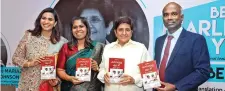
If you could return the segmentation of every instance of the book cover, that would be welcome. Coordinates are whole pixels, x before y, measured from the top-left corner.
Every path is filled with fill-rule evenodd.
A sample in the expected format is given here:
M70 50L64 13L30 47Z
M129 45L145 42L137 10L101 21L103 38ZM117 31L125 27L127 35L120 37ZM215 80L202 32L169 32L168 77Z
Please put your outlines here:
M91 81L91 59L89 58L78 58L76 62L76 73L75 73L77 78L82 81Z
M124 72L125 59L123 58L109 58L109 71L110 83L119 83L120 80L122 75Z
M160 81L160 80L157 67L155 59L154 61L150 61L142 63L139 64L139 68L141 73L143 83L144 89L148 89L150 88L157 87L161 86Z
M41 79L56 79L56 56L54 55L50 56L45 56L41 61Z

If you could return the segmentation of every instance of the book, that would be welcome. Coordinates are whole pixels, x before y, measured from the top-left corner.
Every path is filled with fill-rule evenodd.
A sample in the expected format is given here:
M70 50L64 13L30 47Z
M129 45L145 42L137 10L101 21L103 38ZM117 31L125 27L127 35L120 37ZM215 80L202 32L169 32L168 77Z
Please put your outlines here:
M161 86L160 81L160 80L157 67L156 62L155 60L151 61L141 63L138 65L141 73L143 83L144 89L148 89L150 88L157 87Z
M41 61L41 79L56 79L56 55L51 55L53 56L45 56Z
M75 75L79 80L84 81L91 81L91 59L89 58L78 58L76 61L76 70Z
M120 80L122 75L123 75L124 71L125 59L123 58L109 58L109 71L110 83L119 83Z

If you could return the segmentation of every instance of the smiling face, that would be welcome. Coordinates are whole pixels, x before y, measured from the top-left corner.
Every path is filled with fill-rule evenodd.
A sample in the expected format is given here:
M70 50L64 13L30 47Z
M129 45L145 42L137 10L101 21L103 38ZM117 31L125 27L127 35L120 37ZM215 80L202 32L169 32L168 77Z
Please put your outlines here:
M99 11L95 9L84 9L81 14L80 16L83 17L85 17L87 20L89 24L91 32L91 39L94 40L101 42L104 42L107 34L107 29L106 31L105 23L103 17Z
M181 26L183 19L183 15L181 9L181 8L178 4L174 3L170 3L166 5L163 10L163 21L165 26L168 30L171 34L172 33L179 29Z
M72 32L74 37L78 40L84 40L86 35L87 35L87 28L81 20L74 20L72 28Z
M118 29L114 30L116 36L118 40L118 42L120 45L124 45L125 44L130 40L132 36L132 32L131 27L129 24L125 23L121 23L117 28Z
M40 23L43 31L52 31L53 28L56 22L53 14L49 12L45 12L45 14L44 12L40 20Z

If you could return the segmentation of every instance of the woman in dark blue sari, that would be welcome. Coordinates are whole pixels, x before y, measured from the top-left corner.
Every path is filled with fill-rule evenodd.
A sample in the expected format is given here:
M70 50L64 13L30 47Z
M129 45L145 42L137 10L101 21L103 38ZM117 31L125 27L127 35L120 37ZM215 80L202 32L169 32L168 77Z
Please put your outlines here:
M99 67L99 65L101 62L101 58L103 50L104 45L101 43L96 42L91 40L90 37L90 29L88 23L86 19L82 17L76 17L72 19L71 28L72 28L71 31L72 36L71 41L65 44L64 44L59 53L57 65L57 73L59 77L60 77L62 81L61 86L61 91L101 91L101 88L102 84L97 78L98 71ZM92 59L92 63L91 68L92 69L91 74L91 81L89 82L84 82L79 80L75 77L76 61L77 58L90 58Z

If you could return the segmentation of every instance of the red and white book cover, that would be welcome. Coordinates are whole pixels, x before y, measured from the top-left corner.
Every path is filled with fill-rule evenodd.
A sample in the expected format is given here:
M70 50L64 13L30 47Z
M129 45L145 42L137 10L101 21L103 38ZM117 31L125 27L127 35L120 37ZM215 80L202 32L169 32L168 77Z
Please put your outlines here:
M75 73L77 78L82 81L91 81L91 59L89 58L78 58L76 62L76 73Z
M148 89L150 88L157 87L161 86L160 81L160 80L157 67L156 62L155 60L151 61L150 61L142 63L139 64L139 68L141 73L143 83L144 89Z
M109 58L109 69L110 83L119 83L120 80L122 75L123 75L124 71L125 59L123 58Z
M50 56L45 56L41 61L41 79L56 79L56 56L54 55Z

